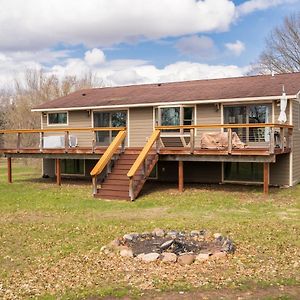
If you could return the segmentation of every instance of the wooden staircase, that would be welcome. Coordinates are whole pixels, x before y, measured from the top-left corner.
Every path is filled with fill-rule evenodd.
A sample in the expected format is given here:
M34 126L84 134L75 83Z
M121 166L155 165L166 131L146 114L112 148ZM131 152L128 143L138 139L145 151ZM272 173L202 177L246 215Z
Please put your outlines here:
M105 199L130 200L134 200L130 197L129 192L130 179L128 178L127 174L138 157L139 152L126 149L124 153L120 154L118 159L115 161L111 171L106 177L101 185L101 188L97 189L97 193L93 196L95 197ZM145 170L141 168L137 171L133 178L135 188L134 189L134 199L136 198L142 189L147 179L158 160L158 155L154 153L148 155Z

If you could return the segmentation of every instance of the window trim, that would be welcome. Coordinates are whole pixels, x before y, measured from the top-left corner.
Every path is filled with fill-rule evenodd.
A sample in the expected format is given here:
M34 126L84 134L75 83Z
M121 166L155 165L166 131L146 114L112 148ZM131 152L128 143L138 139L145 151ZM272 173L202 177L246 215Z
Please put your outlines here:
M47 112L47 126L52 127L50 126L56 127L61 126L65 125L63 126L69 126L69 112L67 111L61 111L57 112ZM67 115L67 122L65 123L57 123L53 124L49 123L49 115L52 114L64 114L66 113Z

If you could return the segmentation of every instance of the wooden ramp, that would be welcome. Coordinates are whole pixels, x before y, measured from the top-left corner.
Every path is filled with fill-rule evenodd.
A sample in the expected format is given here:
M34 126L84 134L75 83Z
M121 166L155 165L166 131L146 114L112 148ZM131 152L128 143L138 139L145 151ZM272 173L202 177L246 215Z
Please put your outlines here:
M146 169L140 168L135 174L133 178L134 184L134 189L133 194L134 195L130 196L130 179L127 174L138 157L139 153L134 154L129 150L125 150L114 163L112 167L111 171L104 180L105 181L101 184L101 188L98 188L96 193L93 197L105 199L128 200L134 200L138 196L144 185L147 179L158 160L158 155L154 154L148 154Z

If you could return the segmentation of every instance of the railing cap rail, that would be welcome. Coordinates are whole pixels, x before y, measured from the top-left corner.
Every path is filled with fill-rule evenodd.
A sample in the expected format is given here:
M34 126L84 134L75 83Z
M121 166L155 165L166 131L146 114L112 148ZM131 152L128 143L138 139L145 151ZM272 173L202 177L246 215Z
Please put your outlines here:
M18 129L4 130L0 130L0 134L9 134L22 133L26 134L35 133L39 133L58 132L90 132L109 131L122 131L126 130L126 127L93 127L95 128L90 127L90 128L79 127L77 128L56 128L36 129Z

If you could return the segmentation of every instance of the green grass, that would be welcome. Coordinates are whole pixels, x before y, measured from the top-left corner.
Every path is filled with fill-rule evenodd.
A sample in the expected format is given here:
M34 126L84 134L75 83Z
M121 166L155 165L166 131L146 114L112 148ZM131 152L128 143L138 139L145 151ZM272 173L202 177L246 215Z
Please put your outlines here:
M222 186L191 186L182 194L178 193L175 185L164 186L150 185L146 186L144 194L136 202L104 201L92 199L90 182L77 183L65 180L60 188L53 181L39 179L40 171L32 162L28 165L13 162L13 184L6 183L6 171L4 160L0 161L0 297L8 297L54 299L58 298L73 299L92 295L121 297L127 294L135 297L147 290L175 291L180 290L227 288L240 289L278 285L298 286L299 282L300 256L299 252L300 244L300 185L290 189L271 189L270 197L264 198L260 187ZM237 245L237 252L226 261L186 267L176 266L166 266L159 263L148 265L115 257L104 257L99 251L101 247L113 239L129 232L152 231L156 226L168 229L189 230L206 228L212 232L220 232L231 237Z

